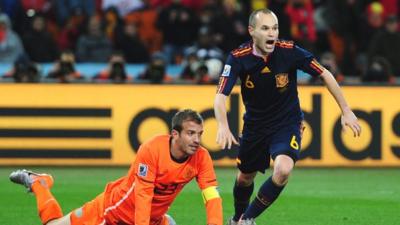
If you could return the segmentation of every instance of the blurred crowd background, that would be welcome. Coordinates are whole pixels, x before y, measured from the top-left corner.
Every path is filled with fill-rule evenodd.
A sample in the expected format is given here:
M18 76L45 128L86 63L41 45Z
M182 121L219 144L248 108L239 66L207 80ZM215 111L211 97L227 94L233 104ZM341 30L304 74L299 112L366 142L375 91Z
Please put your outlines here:
M227 54L242 43L250 39L247 29L248 17L252 10L266 7L274 11L278 16L280 25L280 38L290 40L314 53L318 60L333 73L338 81L343 84L380 84L393 85L400 84L400 38L398 18L400 7L400 1L395 0L209 0L0 0L0 69L2 82L46 82L69 83L91 82L104 83L172 83L213 84L217 82ZM301 75L301 83L318 84L320 80L311 80L307 75Z

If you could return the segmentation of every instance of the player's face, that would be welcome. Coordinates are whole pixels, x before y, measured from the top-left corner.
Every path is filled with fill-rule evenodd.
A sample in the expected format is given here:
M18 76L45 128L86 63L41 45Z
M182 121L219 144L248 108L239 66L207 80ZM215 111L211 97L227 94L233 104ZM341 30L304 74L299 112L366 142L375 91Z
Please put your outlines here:
M182 125L182 129L180 133L176 132L175 135L173 132L173 137L176 138L176 144L178 145L178 149L184 154L182 155L188 156L193 155L198 149L200 145L201 139L201 137L203 133L203 126L202 124L198 124L193 121L184 121Z
M279 34L278 23L277 17L273 14L258 13L255 18L255 27L249 26L249 32L252 37L257 52L263 55L267 55L272 52L273 52L275 45L277 39Z

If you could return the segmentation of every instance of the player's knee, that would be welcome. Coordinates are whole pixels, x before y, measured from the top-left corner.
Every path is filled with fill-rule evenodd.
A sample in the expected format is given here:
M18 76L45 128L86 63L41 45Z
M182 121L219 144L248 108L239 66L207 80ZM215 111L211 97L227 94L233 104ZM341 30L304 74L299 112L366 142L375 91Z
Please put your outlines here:
M282 186L286 184L287 183L292 170L292 168L284 167L277 167L279 168L275 168L273 175L273 180L277 185Z
M256 175L256 171L255 173L245 174L240 172L237 177L236 184L236 185L241 186L250 186L253 182Z
M273 180L277 185L281 186L285 185L288 181L289 177L294 166L294 162L293 159L286 155L280 155L276 157L274 164Z
M242 179L238 179L236 185L241 186L246 186L246 187L251 185L253 182L253 181L246 180Z

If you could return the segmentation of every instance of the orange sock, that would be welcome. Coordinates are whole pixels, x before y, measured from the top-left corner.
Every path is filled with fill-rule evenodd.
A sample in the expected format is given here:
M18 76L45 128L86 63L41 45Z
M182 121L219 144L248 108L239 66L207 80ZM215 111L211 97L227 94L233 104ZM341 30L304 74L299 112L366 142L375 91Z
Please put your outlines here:
M38 212L43 225L54 219L61 218L63 215L62 210L60 206L54 197L45 183L41 183L41 182L40 178L32 184L32 190L36 196Z

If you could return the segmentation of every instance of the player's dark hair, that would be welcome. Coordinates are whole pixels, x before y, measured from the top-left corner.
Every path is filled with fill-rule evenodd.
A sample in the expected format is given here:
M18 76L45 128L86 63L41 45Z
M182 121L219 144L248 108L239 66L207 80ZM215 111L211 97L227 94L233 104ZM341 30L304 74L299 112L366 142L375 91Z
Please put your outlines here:
M182 126L183 122L188 121L192 121L198 124L202 124L203 123L203 119L201 115L197 112L193 110L189 109L185 109L176 113L172 119L172 130L177 130L175 131L181 132L183 128Z
M255 21L255 17L260 13L269 14L275 14L272 11L266 8L262 8L264 9L260 9L253 11L249 17L249 26L254 27L255 27L256 23Z

